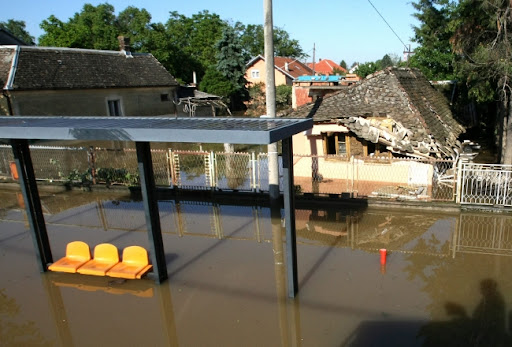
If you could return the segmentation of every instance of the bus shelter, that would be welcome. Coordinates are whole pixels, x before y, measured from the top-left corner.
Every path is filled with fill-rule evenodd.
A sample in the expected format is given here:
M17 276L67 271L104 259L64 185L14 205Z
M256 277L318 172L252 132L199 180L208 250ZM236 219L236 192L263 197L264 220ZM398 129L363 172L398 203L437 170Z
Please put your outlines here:
M61 141L82 140L102 140L131 141L135 142L140 179L150 250L150 256L153 266L153 277L158 284L168 279L159 215L150 147L150 142L170 142L266 144L282 141L283 173L283 197L285 214L287 287L289 297L294 297L298 290L294 198L292 135L313 128L313 119L247 118L192 118L158 117L70 117L40 116L10 116L0 118L0 138L10 143L12 147L37 259L41 271L45 272L53 261L52 254L30 154L29 142L40 140L57 140Z

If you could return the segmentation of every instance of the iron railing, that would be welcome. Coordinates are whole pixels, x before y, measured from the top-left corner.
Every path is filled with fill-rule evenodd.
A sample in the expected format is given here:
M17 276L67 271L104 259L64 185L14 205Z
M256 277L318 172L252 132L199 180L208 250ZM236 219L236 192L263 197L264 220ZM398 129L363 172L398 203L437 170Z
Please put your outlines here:
M459 203L464 204L493 205L510 207L512 204L512 165L485 164L465 163L461 163L459 169L459 176L460 198Z

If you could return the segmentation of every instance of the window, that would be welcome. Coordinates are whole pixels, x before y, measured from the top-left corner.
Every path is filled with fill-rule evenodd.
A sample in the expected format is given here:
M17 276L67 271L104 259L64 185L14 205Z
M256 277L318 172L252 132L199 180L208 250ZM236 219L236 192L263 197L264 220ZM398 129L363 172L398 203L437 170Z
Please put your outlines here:
M378 157L387 156L389 157L391 154L387 149L386 147L378 143L375 144L375 143L364 141L364 156L374 156Z
M122 116L120 101L119 99L115 100L108 100L108 106L109 116Z
M259 70L255 69L254 68L251 72L251 77L254 78L260 78L260 75Z
M165 94L161 94L160 97L162 102L166 101L170 101L170 98L168 93L163 93Z
M349 135L343 133L323 133L324 147L324 153L328 155L333 155L348 156L350 151Z

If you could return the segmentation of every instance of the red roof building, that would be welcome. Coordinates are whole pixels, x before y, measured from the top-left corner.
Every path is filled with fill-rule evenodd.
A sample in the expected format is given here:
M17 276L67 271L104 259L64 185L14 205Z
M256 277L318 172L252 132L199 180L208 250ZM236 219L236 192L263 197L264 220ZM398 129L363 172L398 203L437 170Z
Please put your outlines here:
M313 63L308 63L308 65L312 70L314 67L314 70L316 74L325 75L335 75L335 72L332 71L335 70L335 69L344 73L347 73L348 71L333 61L329 59L320 59L319 62L316 62L313 68Z

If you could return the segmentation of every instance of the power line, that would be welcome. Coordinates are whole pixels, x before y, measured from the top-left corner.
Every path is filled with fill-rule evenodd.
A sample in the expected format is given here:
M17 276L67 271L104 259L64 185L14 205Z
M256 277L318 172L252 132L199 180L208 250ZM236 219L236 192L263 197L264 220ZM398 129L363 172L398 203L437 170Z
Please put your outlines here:
M370 3L370 4L375 10L387 25L394 34L403 45L406 50L409 50L408 47L398 35L391 26L382 15L378 10L373 4L370 0L367 1Z

